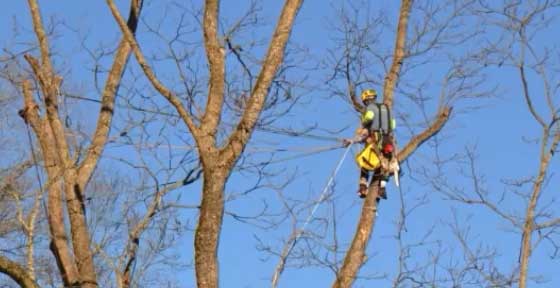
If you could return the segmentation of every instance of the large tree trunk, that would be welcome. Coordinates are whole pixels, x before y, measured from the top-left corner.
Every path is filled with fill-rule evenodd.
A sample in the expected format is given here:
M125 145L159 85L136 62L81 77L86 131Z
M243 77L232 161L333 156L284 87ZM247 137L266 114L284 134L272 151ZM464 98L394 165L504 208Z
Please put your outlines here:
M204 166L204 174L202 198L200 208L200 213L194 241L195 247L195 268L198 287L218 287L219 285L217 253L224 209L224 204L223 193L229 169L214 164Z
M45 168L49 179L47 193L47 216L51 237L50 249L55 257L63 282L65 286L70 286L78 284L79 280L79 273L70 248L68 244L68 237L64 226L63 183L62 172L57 157L53 136L49 125L45 122L39 124L37 120L38 118L37 111L32 104L29 103L30 96L29 81L24 81L23 92L26 97L26 109L30 109L28 115L31 125L37 125L34 129L38 138L45 164Z
M80 276L81 287L86 288L97 287L97 278L92 253L90 247L90 237L85 212L84 195L78 184L76 184L77 177L74 169L68 169L65 174L65 187L67 207L70 223L73 248L75 260Z
M219 38L218 32L219 0L205 0L203 25L205 49L207 54L210 75L208 97L204 114L200 126L195 123L192 116L185 107L182 100L159 80L147 61L134 37L125 24L113 0L106 0L121 30L131 46L137 61L154 88L171 103L192 134L197 144L197 149L203 164L204 176L202 198L198 225L195 234L195 265L198 287L218 287L218 271L217 252L219 236L221 228L224 207L223 190L228 177L248 142L262 110L272 82L284 58L285 48L292 30L295 18L303 0L286 0L257 79L242 115L234 130L227 138L223 146L216 146L216 136L220 123L224 102L224 86L225 72L224 47Z
M365 252L375 224L377 207L376 199L379 191L379 182L377 181L371 184L368 194L364 201L360 219L351 246L346 255L343 265L337 274L337 277L332 287L334 288L351 287L358 273L360 268L366 260Z

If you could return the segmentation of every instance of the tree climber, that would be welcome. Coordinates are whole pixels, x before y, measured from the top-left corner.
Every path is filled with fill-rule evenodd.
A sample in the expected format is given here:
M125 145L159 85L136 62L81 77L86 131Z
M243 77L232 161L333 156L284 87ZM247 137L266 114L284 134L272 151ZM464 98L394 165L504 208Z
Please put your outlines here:
M367 89L361 92L361 98L363 103L366 108L361 117L361 127L357 130L356 135L353 140L345 140L346 144L357 142L365 143L364 148L356 157L356 161L360 168L360 175L358 195L363 199L367 195L370 173L374 172L370 184L378 180L380 184L379 195L380 198L387 199L385 188L389 176L394 172L398 172L398 163L395 156L395 143L393 135L393 130L395 127L395 121L391 116L391 112L388 106L383 103L376 103L377 92L373 89Z

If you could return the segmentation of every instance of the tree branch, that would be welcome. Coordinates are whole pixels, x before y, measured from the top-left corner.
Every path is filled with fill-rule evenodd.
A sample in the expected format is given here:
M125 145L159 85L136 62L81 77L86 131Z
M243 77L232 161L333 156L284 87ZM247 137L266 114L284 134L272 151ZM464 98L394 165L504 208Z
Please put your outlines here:
M438 133L443 127L449 118L452 111L452 107L445 107L441 109L439 114L432 124L425 130L411 139L398 154L398 158L399 162L406 160L419 146L431 137Z
M59 88L62 82L62 78L54 73L51 59L48 41L43 25L38 5L36 0L28 0L29 7L36 36L40 46L41 62L41 66L35 58L28 54L25 54L24 57L30 65L37 79L42 90L46 109L47 118L55 137L57 151L62 160L65 165L69 164L70 160L69 151L64 132L58 116L58 99L57 99Z
M350 64L349 57L347 54L345 58L346 60L345 79L346 79L348 96L355 110L360 114L364 112L365 107L360 102L356 94L356 88L354 84L351 79L350 70Z
M265 60L263 62L262 67L242 117L235 130L228 139L227 143L219 152L224 156L224 160L228 165L232 165L242 152L249 139L261 112L270 86L283 60L286 46L294 24L295 17L301 6L303 0L286 0L273 36L269 46Z
M40 287L31 277L27 272L25 268L18 264L5 257L0 255L0 273L6 274L8 276L17 283L23 288L38 288Z
M402 0L401 5L398 25L397 32L397 36L393 58L393 61L390 70L385 79L383 95L383 101L391 108L393 104L394 90L399 78L399 73L402 66L405 54L405 46L408 23L410 13L413 0Z
M520 76L523 88L523 95L526 102L528 108L531 114L542 127L546 127L546 125L544 121L536 111L532 103L529 92L528 84L525 73L524 65L520 63L519 70Z
M101 155L107 141L114 112L114 105L119 86L129 58L131 49L126 37L122 37L120 42L110 71L107 78L103 92L100 110L95 132L87 154L78 169L78 183L82 191L88 183ZM131 4L127 26L131 33L135 33L143 3L143 0L132 0Z
M199 179L203 170L195 168L190 171L184 179L171 184L160 190L156 191L155 195L141 220L136 224L129 234L126 256L122 269L122 273L120 287L129 287L132 282L131 275L131 269L133 264L137 257L141 236L157 213L158 209L160 209L161 200L167 193L180 187L188 185Z
M131 46L136 59L148 79L154 88L172 104L179 114L179 115L186 124L193 135L196 141L199 137L199 128L196 126L191 117L184 107L181 101L172 91L167 88L159 81L154 72L147 62L134 36L127 26L119 11L112 0L106 0L108 5L124 36Z
M41 57L42 61L41 66L45 68L47 72L48 71L53 71L50 57L50 53L48 41L42 22L41 16L38 5L36 0L28 0L28 5L29 5L34 29L39 43L41 53Z
M557 218L555 219L541 223L536 225L536 230L539 230L549 228L556 226L560 226L560 218Z
M204 32L204 39L205 49L209 66L210 77L206 109L201 121L201 129L204 136L211 137L213 143L215 140L215 135L220 121L222 108L224 101L225 65L225 51L218 39L218 24L219 4L219 0L206 0L205 5L203 26Z

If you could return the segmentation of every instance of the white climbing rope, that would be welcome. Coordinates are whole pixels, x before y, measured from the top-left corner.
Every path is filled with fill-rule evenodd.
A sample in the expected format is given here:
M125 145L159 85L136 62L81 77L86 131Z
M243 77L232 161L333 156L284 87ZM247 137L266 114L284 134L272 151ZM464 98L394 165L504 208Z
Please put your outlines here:
M340 159L322 191L319 198L315 204L312 210L308 216L302 227L300 231L294 239L292 244L286 255L289 255L296 244L298 239L303 235L307 226L310 222L317 210L320 204L321 204L325 197L329 188L332 184L346 157L351 148L353 143L351 143L346 149L344 153Z

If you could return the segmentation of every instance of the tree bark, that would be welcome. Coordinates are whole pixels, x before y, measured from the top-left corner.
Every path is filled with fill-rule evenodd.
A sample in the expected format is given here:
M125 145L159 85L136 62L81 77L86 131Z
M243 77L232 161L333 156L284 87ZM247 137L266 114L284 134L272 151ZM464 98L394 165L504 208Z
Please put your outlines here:
M351 287L361 267L366 260L366 256L365 252L375 224L376 218L377 205L376 198L379 192L379 182L375 182L370 185L369 191L364 201L360 218L352 243L345 257L342 267L337 273L337 277L332 287L334 288Z
M205 112L202 118L201 125L201 129L204 136L214 139L220 121L222 108L224 101L225 67L225 50L220 43L218 37L218 30L219 0L207 0L205 3L203 28L204 32L204 37L205 49L209 66L209 71L210 75L207 102Z
M209 287L219 287L219 282L218 263L217 254L223 216L224 206L223 192L226 180L229 175L227 170L217 164L219 160L209 157L204 166L203 192L198 223L195 234L194 244L195 248L195 266L197 282L198 287L204 288Z
M32 278L23 267L7 258L0 256L0 272L7 275L19 285L23 288L39 288L39 286Z
M443 107L439 113L430 126L423 131L412 138L399 152L397 156L398 161L402 162L412 154L419 147L427 140L434 135L436 135L445 125L451 116L452 110L450 107Z
M113 116L115 99L126 67L131 53L131 48L129 43L123 35L120 41L114 58L112 66L109 72L101 98L101 105L95 131L87 154L78 169L78 184L80 189L84 190L91 177L105 146L108 138ZM127 25L129 30L135 33L143 4L142 0L132 0Z
M38 112L38 106L33 97L30 81L25 79L22 84L22 93L24 97L24 107L22 116L26 122L30 125L38 139L44 161L48 179L47 188L48 192L47 201L47 217L51 239L50 249L55 257L63 282L67 286L77 285L79 275L78 270L68 243L68 238L64 226L64 208L62 202L63 196L62 185L63 183L60 165L55 149L54 136L49 124L45 120L40 118Z
M284 52L294 24L295 18L304 0L286 0L272 39L269 45L267 53L260 72L245 109L242 117L235 129L224 146L221 150L222 156L229 162L235 162L241 154L251 135L257 122L265 102L271 84L284 58Z
M90 245L90 236L85 213L84 193L77 183L77 177L74 168L68 168L64 174L66 203L70 224L74 257L80 276L81 287L88 288L92 288L97 287L97 277Z
M394 96L394 90L398 81L400 72L405 56L405 48L408 24L409 17L413 0L402 0L400 10L399 20L397 29L397 33L392 65L385 79L383 94L383 100L386 105L392 108Z
M532 245L531 241L533 232L535 229L535 212L538 200L542 191L542 185L544 182L546 174L550 161L560 142L560 132L556 133L553 139L550 147L547 147L549 136L549 132L548 128L544 128L541 146L541 155L538 175L533 185L531 197L526 209L525 222L523 227L520 259L519 284L519 288L526 288L527 286L529 262L532 252Z

